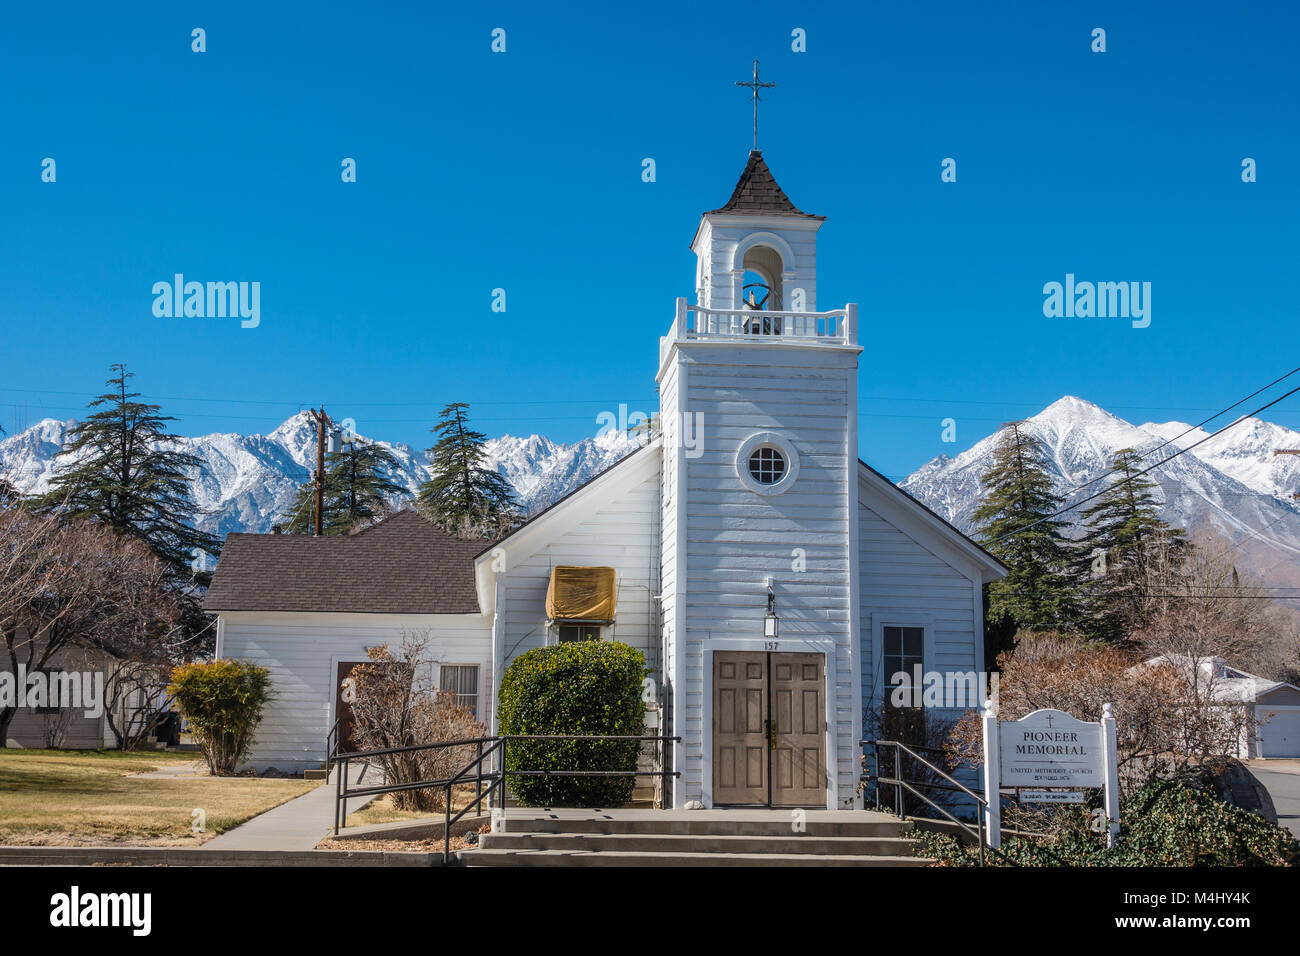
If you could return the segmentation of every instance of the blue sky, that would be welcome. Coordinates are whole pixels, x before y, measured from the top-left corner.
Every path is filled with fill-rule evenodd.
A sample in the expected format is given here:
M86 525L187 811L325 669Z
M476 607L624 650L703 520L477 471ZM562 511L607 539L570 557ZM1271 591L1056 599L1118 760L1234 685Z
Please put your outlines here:
M440 404L466 400L481 429L573 440L596 433L601 410L653 409L657 341L671 323L674 297L692 292L690 240L702 211L724 203L744 164L751 134L747 92L734 87L756 56L777 88L764 95L760 145L779 181L801 209L829 216L820 236L819 306L861 303L861 454L894 478L1071 392L1133 421L1198 420L1297 365L1300 17L1292 4L855 4L810 12L803 3L658 3L648 5L214 4L7 6L0 18L0 427L77 414L115 360L128 363L141 390L180 418L178 432L266 432L298 408L321 403L368 435L423 445ZM151 285L179 272L194 280L261 282L261 326L243 330L236 319L155 318ZM1152 283L1152 324L1143 330L1122 319L1044 318L1042 286L1069 273L1084 279ZM1289 399L1265 417L1300 428L1300 401ZM957 159L957 183L940 183L942 158ZM358 182L340 182L342 158L357 159ZM1090 52L1092 28L1107 30L1107 52ZM1257 160L1258 182L1241 182L1242 158ZM957 443L941 442L941 419L957 420ZM192 28L206 29L207 53L191 52ZM657 182L641 182L642 158L656 159ZM507 312L491 312L492 289L506 289ZM41 182L43 158L56 159L56 183ZM506 53L490 52L495 27L506 29ZM793 29L806 30L807 53L791 51Z

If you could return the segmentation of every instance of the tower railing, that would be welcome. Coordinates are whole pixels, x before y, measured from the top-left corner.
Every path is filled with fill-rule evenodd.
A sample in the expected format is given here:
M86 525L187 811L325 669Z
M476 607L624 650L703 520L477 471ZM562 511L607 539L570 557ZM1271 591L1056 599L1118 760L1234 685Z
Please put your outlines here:
M668 333L661 341L661 364L673 342L716 340L778 344L842 346L857 344L856 305L851 303L843 309L819 312L772 311L751 309L716 309L688 304L684 298L678 298L675 319Z

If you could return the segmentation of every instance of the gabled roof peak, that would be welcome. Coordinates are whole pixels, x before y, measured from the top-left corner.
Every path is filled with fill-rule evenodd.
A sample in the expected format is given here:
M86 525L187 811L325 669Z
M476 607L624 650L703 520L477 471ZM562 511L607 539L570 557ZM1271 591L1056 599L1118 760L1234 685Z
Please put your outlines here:
M804 213L796 207L775 180L759 149L751 149L746 165L728 202L718 209L710 210L704 214L783 215L822 220L826 217Z

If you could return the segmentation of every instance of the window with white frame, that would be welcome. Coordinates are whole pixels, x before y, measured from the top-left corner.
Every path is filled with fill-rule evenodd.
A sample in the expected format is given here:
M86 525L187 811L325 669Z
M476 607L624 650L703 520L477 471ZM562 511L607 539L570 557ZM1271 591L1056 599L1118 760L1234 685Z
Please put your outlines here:
M478 711L479 683L479 665L470 665L442 664L439 670L439 690L453 695L455 705L471 712L477 717Z
M917 626L884 626L882 630L882 661L885 681L888 689L899 686L910 687L914 684L915 669L919 666L924 672L924 628ZM895 683L895 675L901 673L905 675L901 684ZM887 692L886 699L892 702L893 695ZM910 698L910 692L904 699Z

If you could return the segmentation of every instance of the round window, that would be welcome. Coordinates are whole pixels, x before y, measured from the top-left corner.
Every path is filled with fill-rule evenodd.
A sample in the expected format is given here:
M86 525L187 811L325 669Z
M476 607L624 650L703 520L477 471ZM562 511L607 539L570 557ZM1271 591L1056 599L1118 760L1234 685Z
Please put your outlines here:
M800 465L799 456L792 444L782 436L773 432L760 432L743 441L737 451L735 461L735 471L740 483L751 492L764 496L773 496L783 494L792 488L798 476Z
M753 451L750 456L748 464L750 475L759 483L765 485L771 485L780 481L786 475L786 459L777 448L770 446L763 446Z

